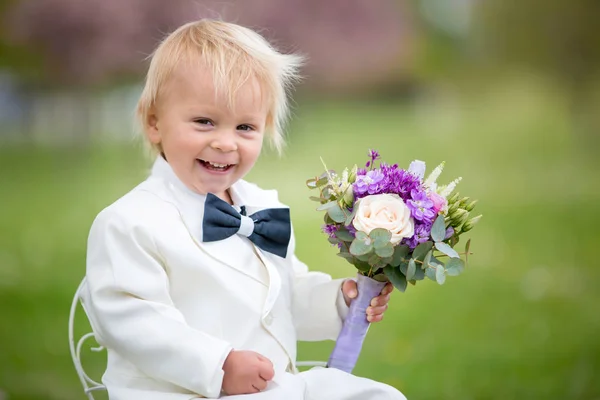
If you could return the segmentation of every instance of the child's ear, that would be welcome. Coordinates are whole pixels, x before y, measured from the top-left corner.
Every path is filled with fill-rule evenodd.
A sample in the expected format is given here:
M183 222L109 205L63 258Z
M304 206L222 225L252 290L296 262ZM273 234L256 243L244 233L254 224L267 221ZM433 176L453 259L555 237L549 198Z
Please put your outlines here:
M161 137L158 126L158 119L156 110L153 106L147 114L145 131L149 141L154 144L158 145L161 141Z

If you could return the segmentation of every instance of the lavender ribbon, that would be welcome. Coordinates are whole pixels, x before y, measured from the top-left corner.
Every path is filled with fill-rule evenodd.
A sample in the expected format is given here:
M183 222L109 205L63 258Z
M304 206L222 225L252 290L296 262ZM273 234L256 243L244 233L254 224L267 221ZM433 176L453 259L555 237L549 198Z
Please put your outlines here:
M355 366L362 348L370 324L367 319L366 310L369 306L372 299L380 294L387 282L380 282L358 273L357 280L358 296L351 303L348 314L344 322L343 327L336 341L336 344L330 356L327 367L336 368L346 372L351 373Z

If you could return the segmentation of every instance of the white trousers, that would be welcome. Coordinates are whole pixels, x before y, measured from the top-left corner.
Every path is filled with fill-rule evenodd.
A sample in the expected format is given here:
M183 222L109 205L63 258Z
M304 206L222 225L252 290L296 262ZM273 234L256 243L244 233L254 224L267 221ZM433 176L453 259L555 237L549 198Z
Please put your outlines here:
M317 367L296 375L287 373L276 375L263 392L249 395L238 395L221 397L227 400L406 400L405 396L396 389L388 385L368 379L355 376L334 368L329 369Z

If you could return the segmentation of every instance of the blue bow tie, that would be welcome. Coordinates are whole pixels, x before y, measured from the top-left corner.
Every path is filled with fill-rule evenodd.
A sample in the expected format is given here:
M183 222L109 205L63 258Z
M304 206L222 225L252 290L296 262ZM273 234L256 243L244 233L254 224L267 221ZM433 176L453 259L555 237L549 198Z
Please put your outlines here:
M264 209L246 217L245 207L241 206L241 213L236 211L232 206L215 195L208 193L206 197L203 224L203 242L211 242L225 239L236 234L240 234L246 237L261 249L285 258L291 235L290 213L288 208L280 208Z

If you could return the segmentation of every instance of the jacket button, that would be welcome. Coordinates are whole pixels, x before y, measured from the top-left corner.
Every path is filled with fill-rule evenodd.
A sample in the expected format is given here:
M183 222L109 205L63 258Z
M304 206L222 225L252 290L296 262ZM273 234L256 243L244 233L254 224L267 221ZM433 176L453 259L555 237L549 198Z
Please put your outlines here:
M273 321L273 317L271 313L270 313L266 315L264 319L265 324L270 325Z

